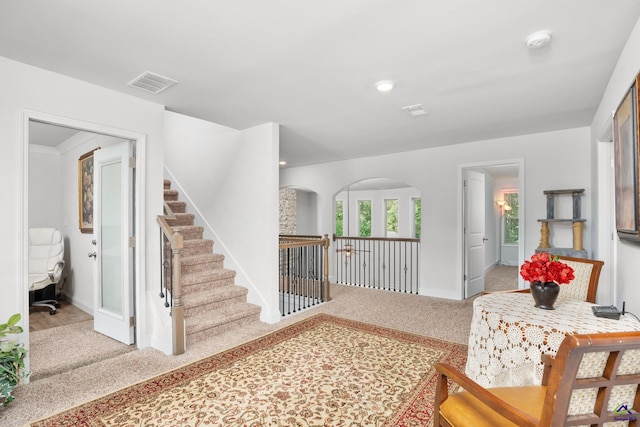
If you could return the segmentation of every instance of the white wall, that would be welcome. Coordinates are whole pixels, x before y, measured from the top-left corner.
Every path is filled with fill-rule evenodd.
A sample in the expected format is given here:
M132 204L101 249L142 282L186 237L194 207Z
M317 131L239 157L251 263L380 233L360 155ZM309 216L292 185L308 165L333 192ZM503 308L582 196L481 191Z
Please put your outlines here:
M60 157L57 151L48 147L35 147L31 146L29 156L29 216L28 221L29 227L51 227L62 229L62 199L63 187L61 179L62 170Z
M621 308L622 301L626 301L626 307L628 311L640 316L640 281L638 275L639 270L637 265L640 258L640 245L620 241L615 233L615 227L608 215L608 211L605 206L601 206L593 214L599 213L598 224L602 231L598 233L600 246L607 250L597 252L597 257L606 261L603 273L606 284L610 274L614 285L611 289L599 287L598 299L603 295L603 303L607 304L612 303ZM600 103L591 126L593 144L591 149L595 152L598 148L596 142L600 138L607 135L613 113L629 89L640 69L640 20L632 32L620 56ZM606 175L610 172L609 160L605 156L598 164L598 182L603 183L607 181ZM613 233L614 241L610 254L608 241ZM601 195L600 199L605 203L607 199ZM601 154L606 155L606 150L600 150ZM605 184L602 188L610 188ZM595 161L592 167L596 168Z
M165 116L165 157L168 176L173 182L171 187L180 191L180 198L188 203L188 209L203 221L206 238L214 239L214 251L225 255L225 268L237 270L236 284L249 288L248 301L262 306L261 320L273 323L281 320L278 305L278 237L279 223L278 158L279 130L276 124L271 123L240 131L213 123L174 113L167 112Z
M148 283L157 283L159 276L159 248L157 244L157 229L154 216L161 212L162 202L162 124L164 108L159 105L47 71L0 57L0 72L4 78L0 81L0 142L3 148L3 155L0 159L0 178L5 184L5 203L15 208L4 210L0 240L4 243L0 249L0 292L2 299L0 306L0 319L6 319L12 314L18 312L28 313L28 298L26 294L26 228L28 224L29 213L23 211L22 207L27 205L28 192L23 192L22 185L28 179L24 166L28 156L28 146L22 144L22 117L23 109L147 135L146 172L145 176L148 187L146 193L146 241L145 272ZM139 348L149 346L146 313L140 313L138 330L143 334L138 344ZM22 325L27 326L28 316L23 316ZM28 333L21 339L28 345ZM73 170L77 172L77 164Z
M453 299L462 299L461 203L462 198L460 165L495 162L513 163L515 159L524 159L525 198L521 202L525 256L532 254L539 243L539 224L536 219L546 217L546 202L542 191L550 189L586 188L582 203L586 219L585 246L590 249L592 245L591 231L592 220L590 207L592 203L590 133L588 127L490 140L465 144L328 163L304 167L283 169L280 174L281 186L300 186L317 191L319 203L319 231L333 230L333 194L350 184L364 179L382 176L403 181L419 190L423 204L422 213L421 274L420 294Z

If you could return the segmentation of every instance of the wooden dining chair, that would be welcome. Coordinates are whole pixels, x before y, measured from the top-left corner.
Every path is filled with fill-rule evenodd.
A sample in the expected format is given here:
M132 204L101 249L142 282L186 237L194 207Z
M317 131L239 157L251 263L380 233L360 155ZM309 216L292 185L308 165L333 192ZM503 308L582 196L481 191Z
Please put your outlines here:
M600 275L604 263L603 261L565 256L558 256L558 259L565 263L574 269L574 279L568 284L564 284L560 286L560 291L559 298L571 298L592 303L596 302L597 289ZM522 289L502 291L498 292L517 292L526 293L531 292L529 288ZM482 294L489 294L497 292L485 292Z
M559 260L565 263L574 269L574 279L567 285L560 286L560 298L568 297L585 301L592 303L596 302L597 289L600 275L604 262L599 260L596 260L563 256L558 256Z
M464 426L485 427L508 426L548 426L581 425L602 426L606 423L619 422L623 425L638 425L640 405L640 331L581 335L568 335L561 344L555 357L543 355L545 369L541 386L484 388L448 364L436 363L438 377L434 407L434 426ZM449 393L449 388L464 390Z

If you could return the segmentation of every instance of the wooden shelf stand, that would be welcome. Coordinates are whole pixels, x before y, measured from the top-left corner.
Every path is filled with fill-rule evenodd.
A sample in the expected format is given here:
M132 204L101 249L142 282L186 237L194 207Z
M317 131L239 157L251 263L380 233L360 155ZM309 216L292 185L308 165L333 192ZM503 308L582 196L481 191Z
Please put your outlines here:
M567 189L563 190L545 190L544 193L547 199L547 218L538 220L541 224L541 237L539 246L536 252L547 252L562 255L587 258L587 253L583 246L583 236L584 224L587 220L581 218L581 197L585 190L583 189ZM552 247L549 240L550 232L549 225L556 223L571 223L573 235L573 248L558 248ZM572 218L568 219L564 218L561 219L555 218L555 197L559 195L571 195L573 206Z

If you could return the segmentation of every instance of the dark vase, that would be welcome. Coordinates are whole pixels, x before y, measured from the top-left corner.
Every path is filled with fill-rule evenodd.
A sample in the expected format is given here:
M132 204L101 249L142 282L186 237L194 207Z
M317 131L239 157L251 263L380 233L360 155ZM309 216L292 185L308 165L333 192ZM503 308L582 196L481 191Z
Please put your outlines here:
M560 289L559 285L554 282L541 282L537 281L530 284L531 293L535 302L535 307L547 310L552 310L554 309L553 305L557 299Z

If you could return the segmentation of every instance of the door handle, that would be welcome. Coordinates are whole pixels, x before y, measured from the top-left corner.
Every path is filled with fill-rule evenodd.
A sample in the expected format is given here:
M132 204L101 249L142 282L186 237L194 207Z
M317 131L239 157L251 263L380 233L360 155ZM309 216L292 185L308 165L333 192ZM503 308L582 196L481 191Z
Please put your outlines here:
M97 253L95 252L89 252L88 254L88 258L89 257L97 258Z
M483 242L489 241L488 240L488 238L483 238Z

